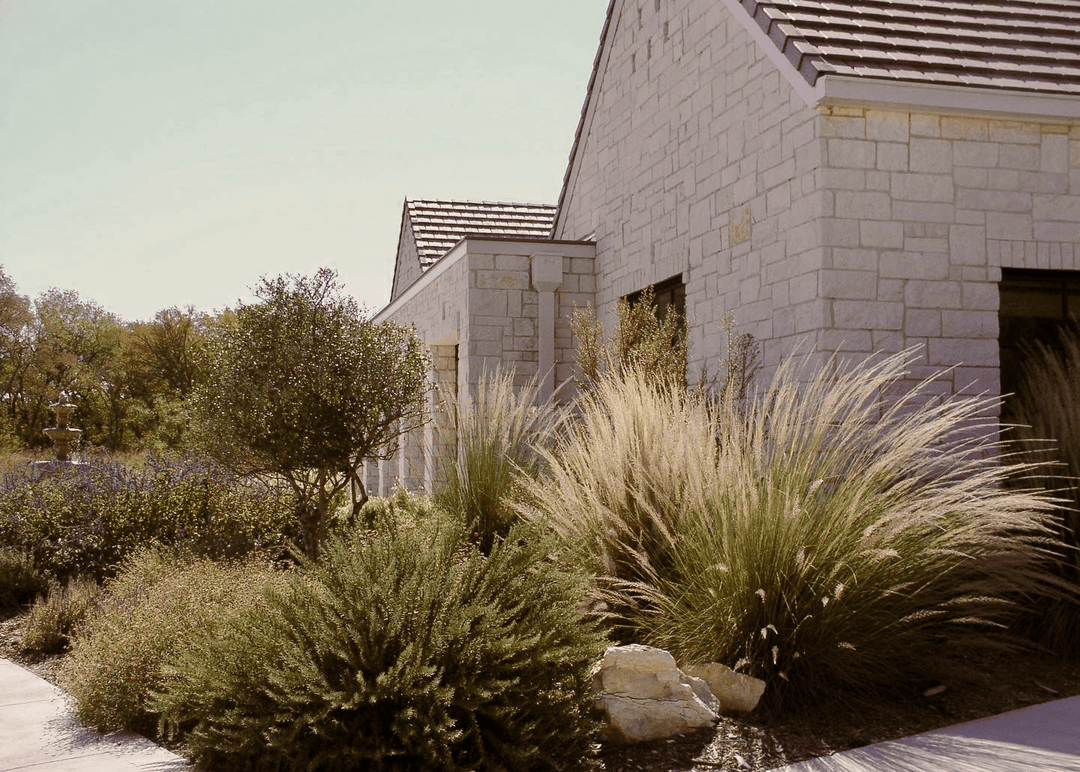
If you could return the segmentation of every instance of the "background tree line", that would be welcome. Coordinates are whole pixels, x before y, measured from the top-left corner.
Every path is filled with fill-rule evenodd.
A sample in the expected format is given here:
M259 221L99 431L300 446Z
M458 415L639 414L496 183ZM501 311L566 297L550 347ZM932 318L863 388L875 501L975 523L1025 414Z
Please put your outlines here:
M191 307L162 309L151 321L127 322L73 291L50 289L33 300L22 294L0 265L0 447L6 452L50 446L42 430L55 422L49 406L64 391L77 406L76 425L83 430L83 443L112 451L181 448L188 423L187 401L207 372L206 348L211 328L224 323L230 311L212 317Z

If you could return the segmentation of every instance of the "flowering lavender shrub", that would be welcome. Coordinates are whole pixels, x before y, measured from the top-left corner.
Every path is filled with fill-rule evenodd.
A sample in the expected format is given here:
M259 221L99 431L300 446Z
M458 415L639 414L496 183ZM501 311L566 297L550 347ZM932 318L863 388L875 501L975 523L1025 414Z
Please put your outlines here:
M196 555L214 558L231 558L255 552L274 552L296 538L293 506L288 492L241 480L202 458L149 455L139 464L125 463L106 457L38 476L30 469L14 471L0 478L0 545L31 554L36 565L61 580L77 575L88 575L100 579L112 575L120 562L139 547L153 543L174 546Z

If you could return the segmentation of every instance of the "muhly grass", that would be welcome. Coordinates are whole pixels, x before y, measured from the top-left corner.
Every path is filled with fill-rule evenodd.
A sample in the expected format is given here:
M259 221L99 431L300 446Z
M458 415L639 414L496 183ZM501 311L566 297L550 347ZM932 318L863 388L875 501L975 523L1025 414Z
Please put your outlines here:
M947 644L997 645L1019 602L1065 591L1050 569L1055 506L1042 493L1006 485L1019 468L1000 463L993 403L982 398L933 398L930 381L899 390L911 352L847 366L834 360L816 373L794 358L783 364L766 390L744 402L730 395L714 401L655 386L636 374L602 384L582 405L582 417L545 456L551 475L529 486L526 515L545 518L589 555L602 574L600 595L630 637L670 649L682 663L717 661L767 681L767 698L775 707L813 700L837 689L864 693L926 675Z
M1063 541L1068 547L1058 568L1062 578L1075 582L1080 581L1080 328L1073 326L1062 330L1059 348L1036 342L1025 362L1018 392L1009 403L1015 423L1006 435L1025 460L1037 464L1027 479L1060 497L1066 505L1059 514L1056 525ZM1080 653L1080 604L1069 598L1046 598L1032 609L1040 640L1052 649L1073 654Z

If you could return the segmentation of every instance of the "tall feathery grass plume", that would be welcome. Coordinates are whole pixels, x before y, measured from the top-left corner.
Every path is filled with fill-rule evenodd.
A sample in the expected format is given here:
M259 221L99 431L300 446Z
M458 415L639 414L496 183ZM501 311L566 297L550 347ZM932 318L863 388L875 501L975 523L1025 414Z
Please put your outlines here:
M1049 563L1055 542L1054 505L1043 492L1005 485L1026 467L1001 463L993 400L971 397L935 398L932 379L901 389L913 351L847 365L834 357L823 369L811 370L805 357L782 362L769 386L744 402L729 390L715 402L653 386L639 373L603 383L582 405L582 417L545 456L551 473L531 486L527 515L544 518L586 554L600 574L596 592L627 637L667 648L684 664L717 661L767 681L766 701L775 708L811 702L837 690L866 693L889 688L934 668L945 645L998 646L1020 599L1064 592Z
M475 397L460 400L444 397L456 414L455 432L441 441L442 452L434 497L436 503L447 511L463 518L483 552L488 552L497 538L505 537L517 517L511 503L511 497L521 478L535 476L540 469L540 458L534 449L545 445L553 427L556 410L552 404L543 404L538 398L537 378L528 379L521 387L515 386L516 376L513 370L485 371L475 390Z
M1056 346L1039 340L1033 344L1024 363L1017 392L1007 403L1015 425L1008 428L1006 436L1026 461L1037 465L1026 481L1044 488L1062 499L1066 506L1060 511L1057 526L1065 547L1058 568L1061 577L1072 582L1080 582L1080 325L1063 327ZM1032 616L1026 623L1035 638L1052 650L1074 656L1080 654L1080 605L1074 598L1046 599L1032 609Z
M666 563L682 523L681 502L690 487L705 479L693 470L714 468L719 462L714 423L706 401L671 382L658 382L656 373L623 372L599 379L590 391L579 394L575 409L561 417L552 446L537 451L545 460L546 475L526 483L517 508L529 517L544 517L579 553L579 558L597 575L633 582L649 583Z

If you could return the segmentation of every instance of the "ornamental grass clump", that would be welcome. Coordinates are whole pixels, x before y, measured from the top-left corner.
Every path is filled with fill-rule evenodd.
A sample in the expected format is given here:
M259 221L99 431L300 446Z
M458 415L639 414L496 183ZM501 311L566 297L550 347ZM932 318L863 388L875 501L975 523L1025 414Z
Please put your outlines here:
M847 367L834 360L816 373L792 358L780 366L769 388L743 402L730 392L714 403L671 389L656 389L639 375L604 384L583 406L583 418L547 456L551 477L532 486L529 514L549 520L602 567L599 593L632 638L670 649L682 664L716 661L767 681L766 701L777 708L806 703L836 692L868 693L896 686L908 678L926 678L948 644L997 645L1020 600L1066 591L1051 571L1054 506L1044 494L1005 485L1020 470L1000 462L993 403L981 398L934 398L932 380L905 390L901 384L911 351Z
M94 579L83 577L75 577L62 586L54 580L50 584L46 595L38 598L37 602L32 606L23 626L22 643L24 650L39 654L59 654L66 650L77 630L92 612L99 600L101 588Z
M521 476L535 476L539 470L539 458L533 448L544 446L549 438L555 414L553 406L539 404L535 377L520 387L516 387L514 370L484 373L476 389L475 399L460 401L454 408L456 412L455 431L442 441L443 455L439 467L439 483L433 499L446 511L462 517L482 551L488 551L496 539L505 537L517 516L510 501Z
M1010 427L1007 437L1024 459L1037 465L1026 480L1053 493L1066 505L1058 514L1056 526L1066 549L1058 568L1059 575L1069 582L1080 582L1080 327L1073 325L1061 330L1057 347L1036 341L1023 365L1021 381L1016 394L1008 403L1015 426ZM1026 624L1036 639L1053 650L1074 656L1080 653L1080 605L1075 598L1046 598L1034 607Z
M286 589L269 595L265 604L234 613L223 626L180 652L155 703L172 727L192 727L185 736L196 759L211 769L246 770L364 769L369 770L505 770L556 769L587 751L593 726L590 667L605 647L599 634L576 613L583 586L577 573L550 559L552 541L519 525L483 555L459 525L446 520L414 527L388 525L379 533L360 534L353 541L332 536L318 565L306 560Z

